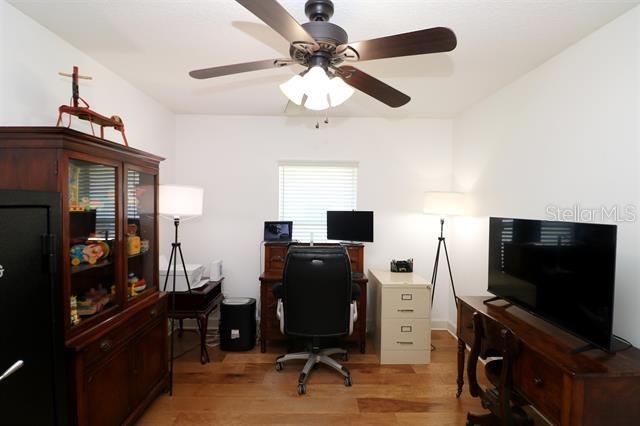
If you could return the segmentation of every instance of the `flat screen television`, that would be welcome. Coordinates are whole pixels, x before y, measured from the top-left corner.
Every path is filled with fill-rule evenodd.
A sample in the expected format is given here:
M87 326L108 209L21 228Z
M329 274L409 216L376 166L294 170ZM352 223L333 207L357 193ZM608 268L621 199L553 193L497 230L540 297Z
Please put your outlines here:
M373 215L373 211L327 211L327 239L334 240L361 242L373 242L374 234Z
M612 330L614 294L617 226L611 225L491 217L490 221L489 248L488 291L493 294L542 318L597 347L610 351L612 343Z

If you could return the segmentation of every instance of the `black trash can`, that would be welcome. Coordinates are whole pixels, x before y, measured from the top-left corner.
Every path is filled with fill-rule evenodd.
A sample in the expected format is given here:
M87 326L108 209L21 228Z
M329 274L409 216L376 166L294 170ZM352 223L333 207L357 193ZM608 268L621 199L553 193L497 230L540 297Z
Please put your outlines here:
M256 300L252 298L227 298L222 301L220 308L220 348L225 351L247 351L254 348L256 341Z

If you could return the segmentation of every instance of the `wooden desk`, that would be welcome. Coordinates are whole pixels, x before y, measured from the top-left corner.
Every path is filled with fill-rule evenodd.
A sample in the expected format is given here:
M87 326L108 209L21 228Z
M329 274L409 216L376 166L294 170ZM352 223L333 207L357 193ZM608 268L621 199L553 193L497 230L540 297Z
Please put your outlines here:
M277 301L272 293L273 285L282 281L284 262L288 245L287 243L265 243L265 271L259 276L260 284L260 344L261 352L266 352L267 341L281 341L289 339L280 332L279 321L276 316L276 309ZM352 265L352 280L361 287L361 295L357 302L358 308L358 319L354 324L354 332L343 340L357 342L361 353L365 353L367 306L367 284L368 280L363 273L364 263L364 246L360 244L346 245Z
M486 305L482 302L489 297L475 296L458 297L459 303L457 326L458 346L458 395L462 392L465 357L465 345L471 345L474 337L472 319L474 312L490 317L507 327L521 340L521 350L515 363L514 384L522 395L551 422L564 426L629 425L636 424L640 418L640 349L631 348L612 355L599 350L593 350L576 355L570 355L571 350L585 343L545 321L503 301L494 301Z
M175 316L170 311L168 316L179 320L179 326L178 337L182 337L183 331L183 319L192 318L199 322L200 329L202 332L200 336L200 351L202 364L208 363L210 360L206 344L206 336L207 332L209 315L218 307L221 299L221 284L224 278L218 281L210 281L201 287L191 290L191 294L187 291L175 293ZM169 292L170 299L170 303L172 302L171 297L174 293Z

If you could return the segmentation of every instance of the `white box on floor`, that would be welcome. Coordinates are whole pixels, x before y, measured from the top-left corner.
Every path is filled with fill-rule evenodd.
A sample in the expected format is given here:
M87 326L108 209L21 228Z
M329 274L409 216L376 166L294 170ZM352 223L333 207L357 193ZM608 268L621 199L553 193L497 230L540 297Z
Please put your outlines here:
M179 260L176 269L176 282L175 291L188 291L186 276L188 276L190 287L193 289L205 284L207 281L201 279L204 271L204 266L199 264L186 264L187 273L186 274ZM167 273L168 263L161 260L160 265L160 289L163 289ZM173 291L173 264L172 264L167 283L166 291Z

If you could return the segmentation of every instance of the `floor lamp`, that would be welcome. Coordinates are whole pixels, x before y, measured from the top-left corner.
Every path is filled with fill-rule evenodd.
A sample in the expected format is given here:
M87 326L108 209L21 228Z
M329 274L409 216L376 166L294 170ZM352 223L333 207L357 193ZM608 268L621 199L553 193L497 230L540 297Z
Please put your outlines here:
M170 362L169 395L173 395L173 375L174 353L174 325L177 260L179 255L185 276L189 293L191 293L191 289L178 235L179 227L182 218L183 221L197 217L202 216L203 212L203 189L195 187L174 185L160 185L159 190L159 212L161 216L173 219L175 232L171 253L168 264L168 268L164 284L163 291L166 291L169 277L172 276L172 290L170 311L171 313L171 355ZM197 323L200 335L202 332L199 321Z
M446 260L455 303L457 310L458 302L446 242L444 235L445 216L461 215L465 213L466 201L465 194L456 192L426 192L424 198L424 213L432 215L440 215L440 236L439 234L435 261L431 281L433 286L431 302L432 307L435 294L439 262L442 250L444 250Z

